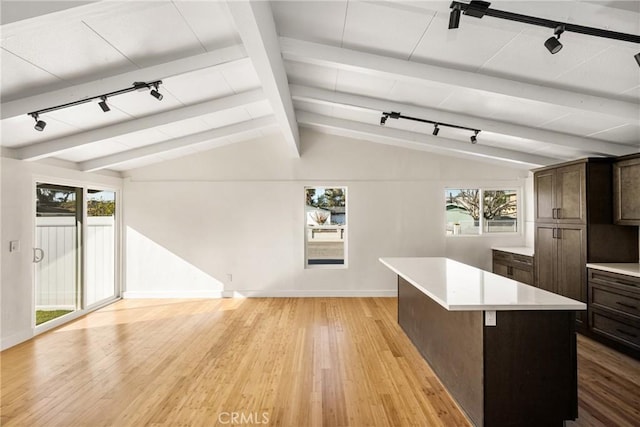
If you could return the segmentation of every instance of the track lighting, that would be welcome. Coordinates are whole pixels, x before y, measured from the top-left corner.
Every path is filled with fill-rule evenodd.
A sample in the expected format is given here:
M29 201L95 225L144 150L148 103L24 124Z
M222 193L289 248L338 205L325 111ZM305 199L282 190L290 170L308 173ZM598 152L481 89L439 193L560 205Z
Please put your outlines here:
M562 45L559 41L560 34L565 31L599 37L612 39L640 44L640 36L633 34L623 33L596 28L561 22L505 11L490 8L490 2L475 0L471 0L469 4L457 1L453 1L450 6L452 10L450 16L449 29L453 29L458 28L460 11L464 14L478 18L482 18L486 16L554 29L556 37L552 37L546 40L544 45L553 55L562 49ZM640 53L634 56L640 66Z
M42 120L39 120L39 115L36 113L30 113L30 114L34 119L36 123L34 127L35 130L39 131L43 131L46 126L46 122Z
M101 102L99 102L99 105L103 112L107 112L111 110L106 101L108 97L104 96L101 98Z
M160 101L164 96L158 92L159 86L163 82L160 80L148 82L134 82L132 87L127 88L95 96L90 97L60 105L35 111L28 113L36 122L35 129L42 132L46 126L46 122L38 119L40 114L46 113L86 103L99 99L100 101L98 104L104 113L110 111L110 107L107 103L107 98L118 95L134 91L151 89L150 94Z
M554 37L551 37L545 41L544 45L551 54L555 54L561 50L563 46L559 40L560 36L564 31L564 26L560 25L554 31Z
M473 135L470 138L470 140L472 144L476 144L477 142L477 135L478 135L480 131L479 130L475 130Z
M449 24L448 28L451 29L455 29L459 28L460 19L461 15L461 7L458 5L454 5L451 9L449 20Z
M473 144L477 143L477 136L481 130L457 125L440 122L431 121L431 120L405 116L398 112L383 112L380 121L380 125L384 125L388 118L397 119L403 119L432 124L434 125L434 128L432 134L437 137L441 126L471 131L475 133L471 137L471 141Z
M158 86L160 86L156 83L157 84L154 84L155 89L152 89L150 92L151 95L160 101L161 100L163 99L163 95L162 94L158 92Z

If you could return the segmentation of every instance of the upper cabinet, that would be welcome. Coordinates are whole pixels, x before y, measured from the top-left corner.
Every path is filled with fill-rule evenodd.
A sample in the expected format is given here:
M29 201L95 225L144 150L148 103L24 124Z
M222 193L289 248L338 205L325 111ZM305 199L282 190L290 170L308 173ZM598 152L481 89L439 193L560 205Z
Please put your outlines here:
M534 176L534 183L536 201L535 222L547 222L575 224L586 224L586 170L585 163L578 163L537 171Z
M621 159L616 162L613 167L614 203L614 223L621 225L640 225L640 154L636 155L628 156Z

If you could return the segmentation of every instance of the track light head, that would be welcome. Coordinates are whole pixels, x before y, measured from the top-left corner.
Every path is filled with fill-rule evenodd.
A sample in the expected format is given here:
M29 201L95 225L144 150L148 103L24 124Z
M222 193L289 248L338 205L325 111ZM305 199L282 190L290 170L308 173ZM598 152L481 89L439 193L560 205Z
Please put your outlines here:
M453 3L452 2L451 9L449 20L449 24L448 29L455 29L459 28L461 13L461 7L459 4Z
M152 96L159 100L159 101L163 99L163 95L154 89L155 90L151 90L150 93Z
M550 37L550 38L546 40L544 44L547 49L551 54L555 54L561 50L563 46L561 42L559 42L559 40L554 37Z
M477 142L477 135L478 135L480 131L479 130L475 130L473 135L470 138L470 140L472 144L476 144Z
M634 55L634 57L639 66L640 66L640 53L636 53L638 54Z
M435 136L437 136L439 132L439 128L437 122L434 126L434 128L432 134Z
M35 130L39 131L43 131L47 124L45 121L41 120L39 120L39 117L37 113L30 114L34 119L36 123L34 127Z
M157 83L153 85L155 89L150 90L150 94L158 100L160 100L159 101L163 99L163 95L157 91L159 86Z
M111 110L106 101L107 99L107 97L105 96L101 98L101 102L99 102L99 105L103 112L107 112Z
M386 121L388 117L385 115L383 115L380 119L380 125L383 126L386 124Z
M551 37L545 41L544 45L551 54L554 54L560 51L563 47L562 43L559 40L560 36L565 30L564 24L556 27L554 33L555 37Z

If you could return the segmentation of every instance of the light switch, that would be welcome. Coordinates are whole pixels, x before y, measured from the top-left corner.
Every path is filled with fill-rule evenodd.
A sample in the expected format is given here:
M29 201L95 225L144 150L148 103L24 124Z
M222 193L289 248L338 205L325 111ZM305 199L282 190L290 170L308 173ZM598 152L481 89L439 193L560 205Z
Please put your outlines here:
M10 241L10 252L19 252L20 250L20 241L18 240L12 240L14 241Z

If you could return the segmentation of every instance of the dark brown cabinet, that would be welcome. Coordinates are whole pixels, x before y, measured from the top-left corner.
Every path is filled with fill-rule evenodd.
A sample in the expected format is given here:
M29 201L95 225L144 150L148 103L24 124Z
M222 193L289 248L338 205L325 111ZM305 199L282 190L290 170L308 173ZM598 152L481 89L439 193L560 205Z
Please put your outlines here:
M623 350L630 350L632 355L636 356L640 355L640 278L628 275L619 274L595 269L588 269L589 311L590 331L598 336L602 337L624 347Z
M493 273L530 285L534 285L534 261L533 257L515 253L497 250L493 250Z
M616 224L625 225L640 225L640 154L632 156L628 156L618 160L613 167L614 199L614 220Z
M613 159L596 158L581 160L534 170L535 254L535 283L537 287L587 303L587 293L586 262L638 262L638 227L626 227L613 224ZM578 326L584 328L588 319L585 314L578 314Z
M535 222L578 223L584 223L586 219L586 206L585 202L586 192L586 170L583 164L572 164L565 166L544 170L536 174L534 182L536 198Z
M587 295L585 283L586 247L586 226L577 224L578 225L537 224L535 229L536 259L536 287L587 303ZM576 317L580 325L584 320L584 314L579 312Z

